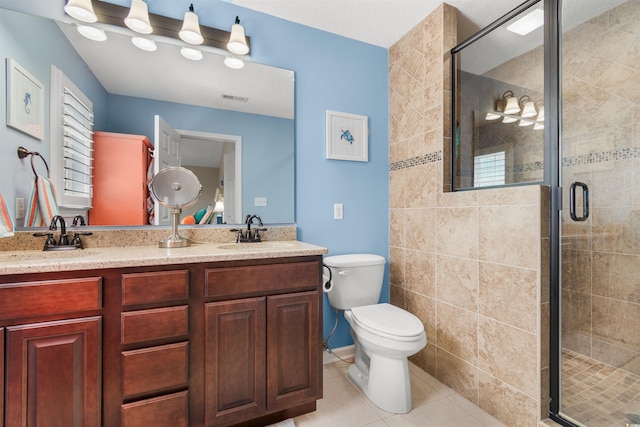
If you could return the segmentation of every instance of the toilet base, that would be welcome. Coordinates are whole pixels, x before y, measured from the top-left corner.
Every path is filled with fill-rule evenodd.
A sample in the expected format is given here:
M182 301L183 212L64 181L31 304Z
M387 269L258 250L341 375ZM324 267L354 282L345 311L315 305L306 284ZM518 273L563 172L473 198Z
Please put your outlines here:
M404 414L409 412L412 408L412 401L408 363L407 358L393 359L374 355L370 356L368 373L365 364L356 363L350 366L348 375L351 381L367 396L369 400L381 409L391 413Z

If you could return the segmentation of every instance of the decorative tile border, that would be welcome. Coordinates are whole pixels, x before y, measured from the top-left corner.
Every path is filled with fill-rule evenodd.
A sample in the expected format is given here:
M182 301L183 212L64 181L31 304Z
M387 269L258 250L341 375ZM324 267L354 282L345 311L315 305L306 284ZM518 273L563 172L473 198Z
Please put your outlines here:
M568 157L563 157L562 162L562 167L575 166L612 161L616 161L629 159L640 158L640 147L632 147L630 148L622 148L574 156Z
M567 167L616 161L640 158L640 147L633 147L629 148L622 148L573 156L562 157L562 167ZM390 163L390 171L395 171L409 168L421 165L437 162L442 160L442 151L438 151L396 162ZM544 162L537 161L519 165L515 165L506 172L512 174L544 170Z
M442 160L442 151L434 152L404 160L394 162L390 164L390 171L395 171L409 168L421 165L438 162Z

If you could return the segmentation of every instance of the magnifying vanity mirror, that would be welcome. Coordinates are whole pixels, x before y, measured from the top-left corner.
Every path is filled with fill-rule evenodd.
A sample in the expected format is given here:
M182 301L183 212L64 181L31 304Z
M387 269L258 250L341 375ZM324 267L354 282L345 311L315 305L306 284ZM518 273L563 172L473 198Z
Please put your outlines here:
M94 131L145 136L158 149L158 118L176 131L180 141L177 164L195 172L204 187L199 202L189 209L196 211L224 200L225 213L223 223L240 223L246 214L255 213L270 223L294 223L294 71L246 61L243 69L230 69L224 65L225 55L203 49L204 58L198 62L180 56L180 45L156 41L158 48L155 52L145 52L133 46L127 29L107 28L107 41L99 42L84 38L77 30L77 22L62 13L63 1L33 0L43 5L29 8L42 16L53 2L60 7L55 15L43 17L12 10L24 7L8 0L0 0L0 54L5 62L10 58L42 83L44 136L41 140L8 126L0 126L0 190L19 229L23 222L18 201L28 199L34 174L28 161L19 160L15 154L19 145L38 152L48 160L57 153L51 152L50 109L51 67L59 68L93 103ZM0 96L7 103L7 69L3 66ZM108 225L122 226L116 215ZM93 225L88 211L89 225ZM193 213L185 208L185 214Z

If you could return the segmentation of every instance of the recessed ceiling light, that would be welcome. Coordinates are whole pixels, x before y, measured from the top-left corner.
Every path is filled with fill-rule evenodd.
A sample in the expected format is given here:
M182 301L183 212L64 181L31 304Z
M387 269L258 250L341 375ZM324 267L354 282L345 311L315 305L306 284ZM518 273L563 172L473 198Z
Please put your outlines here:
M506 28L508 30L515 33L521 35L525 35L540 27L544 24L544 13L542 9L536 9L514 22Z
M137 47L143 50L148 51L153 51L157 50L157 46L155 42L152 40L141 37L132 37L131 42Z
M182 47L180 51L182 55L183 56L188 59L193 60L201 60L203 57L203 53L199 50L191 48L186 47Z
M105 41L107 38L105 31L101 29L89 26L84 25L80 25L76 28L78 32L85 37L91 40L98 41Z

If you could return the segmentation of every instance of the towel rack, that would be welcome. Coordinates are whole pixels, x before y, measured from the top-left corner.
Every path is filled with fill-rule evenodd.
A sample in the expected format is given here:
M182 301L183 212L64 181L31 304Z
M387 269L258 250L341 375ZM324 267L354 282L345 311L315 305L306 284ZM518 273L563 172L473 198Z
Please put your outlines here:
M34 162L34 157L37 156L41 158L46 168L47 172L47 177L50 178L49 168L47 163L43 156L37 152L33 151L28 151L25 147L20 146L17 150L18 158L22 159L28 156L31 156L31 166L34 173L37 178L38 175L35 169Z

